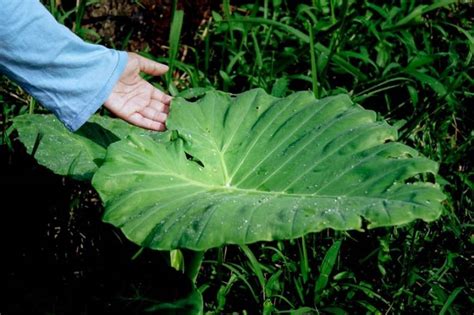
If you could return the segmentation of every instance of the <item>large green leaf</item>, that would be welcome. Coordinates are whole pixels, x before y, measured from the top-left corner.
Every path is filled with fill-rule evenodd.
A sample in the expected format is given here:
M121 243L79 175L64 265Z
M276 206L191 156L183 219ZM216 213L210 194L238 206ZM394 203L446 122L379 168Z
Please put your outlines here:
M14 125L18 132L20 140L25 146L28 153L34 155L38 163L50 169L60 175L67 175L80 180L90 180L93 174L101 164L105 156L107 147L112 143L124 138L132 132L142 133L146 132L119 119L112 119L108 117L94 116L74 134L69 131L52 115L23 115L15 118Z
M106 206L104 220L118 226L134 242L157 249L187 248L201 250L228 243L244 244L264 240L287 239L328 228L340 230L363 228L363 217L368 221L368 227L388 226L406 223L418 218L428 221L436 219L440 214L444 196L437 185L419 179L437 171L437 164L421 156L413 149L396 142L396 130L385 122L376 120L376 114L353 104L347 94L317 100L308 92L301 92L282 99L270 96L261 90L253 90L233 97L221 92L210 92L194 104L178 98L173 101L167 127L177 135L167 142L157 143L147 136L132 136L110 146L104 164L94 176L93 184L100 194Z

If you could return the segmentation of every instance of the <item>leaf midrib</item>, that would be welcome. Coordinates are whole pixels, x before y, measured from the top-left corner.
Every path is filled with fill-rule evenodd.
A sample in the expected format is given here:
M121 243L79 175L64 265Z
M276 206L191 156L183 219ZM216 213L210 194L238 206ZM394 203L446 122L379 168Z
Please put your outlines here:
M226 191L230 193L234 192L244 194L260 194L273 196L307 198L337 199L356 199L379 200L386 200L419 205L424 206L423 204L414 202L395 199L387 197L361 196L335 195L318 195L315 193L310 194L298 193L291 193L276 191L267 191L245 188L239 188L234 186L226 187L228 186L211 185L201 182L195 181L186 177L180 176L175 173L152 172L137 171L133 172L127 172L115 174L115 176L121 176L137 174L164 176L169 176L179 178L192 184L193 185L207 188L207 190L200 192Z

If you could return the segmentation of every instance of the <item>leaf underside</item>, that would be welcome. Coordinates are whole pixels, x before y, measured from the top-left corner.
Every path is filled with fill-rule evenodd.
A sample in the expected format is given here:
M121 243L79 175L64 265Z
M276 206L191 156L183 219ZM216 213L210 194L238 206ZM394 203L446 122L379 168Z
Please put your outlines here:
M437 185L421 180L437 172L437 164L419 155L416 150L396 142L396 130L383 121L377 121L375 112L365 110L355 104L345 94L317 100L308 92L299 92L285 98L275 98L258 89L233 96L212 90L194 104L177 97L173 102L167 124L169 131L161 136L167 139L159 143L150 137L133 135L110 146L104 164L94 176L93 184L100 194L106 206L104 220L120 227L128 238L141 245L164 250L179 248L202 250L226 244L245 244L264 240L289 239L330 228L338 230L361 229L365 218L369 227L389 226L407 223L415 219L434 220L440 215L444 196Z

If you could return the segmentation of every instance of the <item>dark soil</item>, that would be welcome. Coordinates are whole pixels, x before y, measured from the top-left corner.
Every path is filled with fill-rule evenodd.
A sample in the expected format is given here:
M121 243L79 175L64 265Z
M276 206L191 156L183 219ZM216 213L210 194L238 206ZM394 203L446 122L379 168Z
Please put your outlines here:
M82 25L86 28L94 31L111 46L130 51L140 51L149 50L154 56L162 56L167 54L169 33L171 22L172 0L142 0L138 6L134 1L121 0L107 1L103 0L101 3L88 7ZM193 43L196 35L196 30L210 17L211 9L219 9L219 2L208 0L198 0L194 1L178 1L177 10L183 10L186 14L182 29L182 42L189 45ZM122 40L129 37L128 41Z
M14 153L9 153L6 147L0 147L0 192L2 223L0 238L0 247L2 251L2 265L0 279L3 294L0 300L0 314L141 314L153 301L173 299L192 290L183 275L168 267L164 255L158 251L145 250L135 259L131 258L141 249L124 238L117 229L101 221L102 208L95 194L89 185L64 179L39 166L18 143Z

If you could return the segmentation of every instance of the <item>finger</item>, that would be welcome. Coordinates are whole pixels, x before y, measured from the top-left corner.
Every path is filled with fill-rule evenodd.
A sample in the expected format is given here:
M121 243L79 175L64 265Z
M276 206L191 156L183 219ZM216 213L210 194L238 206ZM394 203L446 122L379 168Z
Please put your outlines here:
M146 129L158 131L162 131L166 130L165 124L157 121L152 120L143 116L143 115L139 113L135 113L128 117L127 121L139 127L145 128Z
M161 102L167 105L169 105L172 99L172 97L155 88L153 92L152 98Z
M139 55L136 55L137 60L138 58L140 71L152 75L162 75L166 73L168 71L169 67L165 65L146 58Z
M139 113L143 115L142 116L151 120L163 123L165 122L168 116L167 114L160 111L154 109L150 107L146 107Z
M152 99L149 104L148 106L160 112L167 113L165 114L169 113L169 105L163 104L162 102Z
M164 110L163 108L163 112L169 115L169 106L165 105Z

